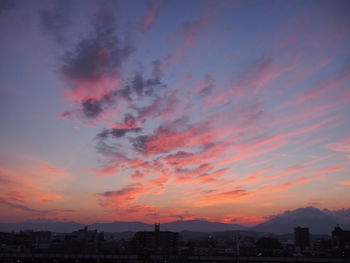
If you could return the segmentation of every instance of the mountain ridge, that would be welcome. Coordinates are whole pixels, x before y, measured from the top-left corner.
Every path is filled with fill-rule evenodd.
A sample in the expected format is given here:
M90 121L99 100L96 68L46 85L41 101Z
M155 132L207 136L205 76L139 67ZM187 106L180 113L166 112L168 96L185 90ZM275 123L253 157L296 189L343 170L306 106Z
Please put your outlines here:
M161 230L166 231L174 231L213 232L247 230L280 234L292 233L294 228L300 226L309 228L311 234L330 234L334 227L338 225L345 229L350 229L350 209L333 210L321 209L310 206L309 207L299 208L292 210L288 210L276 215L272 216L264 222L252 227L230 223L212 222L201 219L189 220L180 220L162 223ZM25 230L61 232L72 232L81 229L86 225L89 229L107 232L146 231L151 231L154 229L153 224L148 224L143 222L135 221L98 222L87 225L72 221L56 221L52 219L41 218L14 223L0 223L0 231L7 232Z

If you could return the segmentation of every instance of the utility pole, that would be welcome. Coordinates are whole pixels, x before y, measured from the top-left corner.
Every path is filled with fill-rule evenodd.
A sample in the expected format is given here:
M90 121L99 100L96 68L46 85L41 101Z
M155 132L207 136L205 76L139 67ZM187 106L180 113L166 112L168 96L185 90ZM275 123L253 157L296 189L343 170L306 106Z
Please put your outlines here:
M235 235L236 243L236 257L237 261L235 262L239 263L240 249L240 243L239 245L240 237L240 232L238 229L235 234L237 235Z

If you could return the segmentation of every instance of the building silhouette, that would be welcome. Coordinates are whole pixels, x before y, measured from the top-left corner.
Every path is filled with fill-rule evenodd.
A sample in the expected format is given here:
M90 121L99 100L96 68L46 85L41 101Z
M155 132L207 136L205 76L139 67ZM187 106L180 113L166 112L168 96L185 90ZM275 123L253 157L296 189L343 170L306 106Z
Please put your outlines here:
M298 227L294 229L294 240L295 248L300 251L302 251L306 249L306 248L310 248L310 239L309 228L299 227Z
M98 252L100 247L104 240L104 232L98 233L96 229L92 231L85 227L77 231L75 231L70 234L63 234L55 236L53 239L50 247L53 252L78 253L93 253Z
M332 239L333 247L337 249L343 250L345 248L350 248L350 231L341 229L341 228L337 226L334 229L332 232Z
M154 231L148 231L136 232L132 241L134 250L137 254L142 255L177 255L178 251L178 247L179 235L177 232L165 231L160 231L160 223L156 223Z

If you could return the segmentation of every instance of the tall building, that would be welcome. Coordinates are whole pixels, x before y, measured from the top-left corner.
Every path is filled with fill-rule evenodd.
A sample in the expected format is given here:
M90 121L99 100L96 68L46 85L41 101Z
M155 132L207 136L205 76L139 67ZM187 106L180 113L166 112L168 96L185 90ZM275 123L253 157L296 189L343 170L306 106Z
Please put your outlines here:
M310 247L310 239L309 228L298 227L294 229L294 243L297 250L303 250Z
M347 247L350 247L350 231L348 231L344 230L339 227L335 227L333 231L332 232L332 242L334 247L342 250Z
M177 232L165 231L160 231L160 224L155 224L155 228L154 231L144 231L135 233L133 240L133 245L134 249L137 254L142 254L163 255L176 255L178 251L178 244L179 236Z

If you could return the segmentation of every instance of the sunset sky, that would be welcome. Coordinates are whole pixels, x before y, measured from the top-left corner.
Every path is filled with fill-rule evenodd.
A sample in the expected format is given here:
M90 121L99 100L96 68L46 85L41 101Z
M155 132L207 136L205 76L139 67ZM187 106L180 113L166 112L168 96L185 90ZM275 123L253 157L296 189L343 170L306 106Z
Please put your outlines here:
M50 1L0 0L0 222L10 222L41 218L89 223L100 221L140 221L149 223L196 219L253 225L285 210L309 206L334 210L350 207L350 1L329 0L311 1L272 1L180 0L112 1L64 0Z

